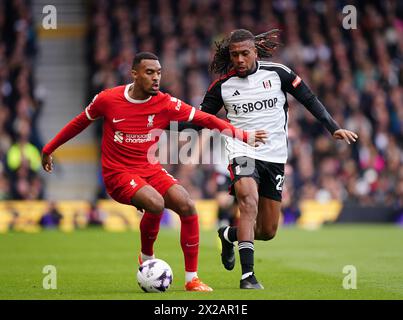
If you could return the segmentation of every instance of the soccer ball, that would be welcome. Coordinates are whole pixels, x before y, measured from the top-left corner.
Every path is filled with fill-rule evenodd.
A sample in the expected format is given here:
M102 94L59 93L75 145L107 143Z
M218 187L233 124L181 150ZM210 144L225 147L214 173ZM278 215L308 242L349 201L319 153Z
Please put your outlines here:
M137 274L137 280L140 287L143 291L148 292L164 292L168 290L173 280L173 273L171 267L164 261L160 259L151 259L147 260L140 265Z

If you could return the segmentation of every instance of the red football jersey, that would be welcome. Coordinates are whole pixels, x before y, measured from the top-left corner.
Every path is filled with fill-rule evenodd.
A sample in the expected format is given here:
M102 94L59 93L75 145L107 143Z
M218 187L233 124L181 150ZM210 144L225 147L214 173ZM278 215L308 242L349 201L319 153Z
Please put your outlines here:
M210 114L200 111L176 98L172 97L168 94L160 92L155 96L151 96L143 101L135 100L130 97L128 92L131 84L104 90L95 96L92 102L86 107L84 111L67 124L43 149L43 153L50 154L58 147L81 132L94 120L104 117L102 145L102 160L103 174L107 175L122 171L133 170L140 174L148 172L151 167L155 168L155 159L150 163L148 159L148 153L151 146L156 143L163 130L168 127L170 121L190 121L198 125L211 129L217 129L226 135L235 136L240 140L247 141L249 135L244 130L237 129L230 124Z
M133 99L127 94L131 84L105 90L98 94L88 106L85 110L85 112L89 120L94 120L100 117L104 118L102 145L102 165L105 170L124 170L128 168L139 167L144 170L149 164L147 157L148 150L158 139L163 130L168 127L170 121L191 121L196 111L193 107L167 94L160 92L155 96L151 96L147 99L142 101Z

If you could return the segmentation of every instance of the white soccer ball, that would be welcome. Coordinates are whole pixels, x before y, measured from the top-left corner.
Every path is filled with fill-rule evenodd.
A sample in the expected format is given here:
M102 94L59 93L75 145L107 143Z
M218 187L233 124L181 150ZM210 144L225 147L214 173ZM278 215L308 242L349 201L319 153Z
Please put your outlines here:
M148 292L164 292L168 290L173 280L173 273L171 267L164 261L160 259L151 259L144 262L139 266L137 274L137 280L140 287L143 291Z

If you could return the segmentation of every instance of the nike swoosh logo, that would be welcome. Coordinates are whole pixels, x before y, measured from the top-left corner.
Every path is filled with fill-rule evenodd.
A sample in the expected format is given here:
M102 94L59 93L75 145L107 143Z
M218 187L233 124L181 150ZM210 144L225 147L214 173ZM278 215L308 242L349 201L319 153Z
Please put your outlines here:
M126 119L117 119L113 118L113 123L117 123L125 120Z
M189 245L191 244L186 243L186 246L189 247L193 247L199 245L199 243L193 244Z

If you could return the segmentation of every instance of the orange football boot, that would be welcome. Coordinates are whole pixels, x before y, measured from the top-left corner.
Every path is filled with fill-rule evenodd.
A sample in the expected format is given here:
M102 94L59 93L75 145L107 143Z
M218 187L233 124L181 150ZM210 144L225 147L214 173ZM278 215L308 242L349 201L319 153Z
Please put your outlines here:
M210 292L214 290L207 285L202 282L198 277L194 277L193 279L185 284L185 289L186 291L205 292Z

